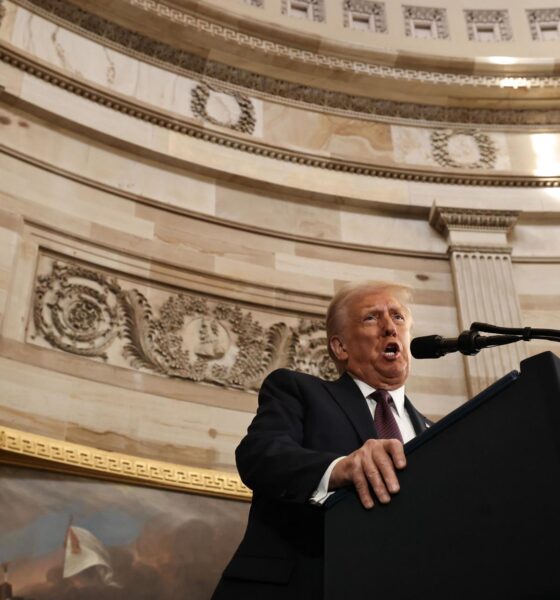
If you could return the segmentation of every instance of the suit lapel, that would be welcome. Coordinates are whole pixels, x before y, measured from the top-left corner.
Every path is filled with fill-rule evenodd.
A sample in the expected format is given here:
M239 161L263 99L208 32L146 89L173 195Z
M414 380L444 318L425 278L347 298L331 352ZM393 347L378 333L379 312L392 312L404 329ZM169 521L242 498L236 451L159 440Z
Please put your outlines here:
M377 434L375 430L372 417L366 401L363 396L360 390L351 377L346 372L336 382L324 382L327 389L337 403L346 415L355 429L363 444L367 439L376 438Z
M416 434L418 435L425 431L431 423L416 410L406 395L405 398L405 408L409 416Z

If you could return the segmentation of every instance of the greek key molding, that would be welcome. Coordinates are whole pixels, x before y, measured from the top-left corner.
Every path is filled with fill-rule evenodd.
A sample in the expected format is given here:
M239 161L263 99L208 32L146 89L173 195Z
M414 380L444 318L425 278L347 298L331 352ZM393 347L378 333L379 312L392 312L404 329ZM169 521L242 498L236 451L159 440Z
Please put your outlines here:
M415 81L428 84L468 86L488 88L502 88L504 75L475 75L464 73L445 73L394 67L364 62L293 47L239 31L188 13L155 0L122 0L134 7L171 22L249 49L273 56L285 58L308 65L364 75L401 81ZM104 38L130 50L135 50L200 74L218 78L216 74L222 72L224 80L245 87L247 81L253 80L254 89L262 89L265 82L269 83L266 90L273 94L278 84L288 84L294 91L301 85L259 76L252 73L203 59L126 29L65 2L64 0L11 0L19 5L51 19L57 17L84 31L88 31L99 39ZM554 76L530 76L522 78L524 88L560 88L560 80ZM327 97L333 92L311 88L315 92ZM489 109L500 120L499 111ZM453 112L452 108L444 108L443 113ZM470 118L468 122L481 122ZM381 105L391 101L379 101ZM367 99L355 97L362 101Z
M278 367L292 368L330 380L339 377L327 351L325 326L322 320L278 315L248 309L240 305L186 292L174 293L153 287L140 290L129 281L76 263L57 260L44 255L39 258L39 271L34 292L33 307L33 331L28 332L27 342L49 347L90 359L101 359L109 364L154 374L248 391L258 390L265 376Z
M430 139L432 154L437 163L444 167L450 168L473 169L491 169L495 167L497 151L495 145L488 134L475 130L456 130L447 129L443 130L436 130L431 133ZM465 162L454 159L451 155L449 149L449 141L456 136L467 136L473 139L476 145L479 156L478 160L470 162Z
M321 108L370 119L418 120L432 122L490 124L498 126L516 126L520 124L543 125L560 123L560 109L537 110L533 109L502 110L479 108L445 107L363 97L307 86L254 73L205 59L126 29L60 0L12 0L20 5L98 42L113 46L120 52L187 75L219 81L224 89L230 87L243 88L261 97L273 97L291 104L308 104Z
M433 205L430 215L430 224L440 233L445 235L452 230L475 231L492 231L498 233L509 233L514 227L519 217L520 211L474 209L445 207ZM499 251L505 251L501 247Z
M253 494L241 481L238 474L207 469L197 468L132 456L115 452L111 452L55 439L6 427L0 425L0 463L23 463L27 466L90 476L102 479L116 480L133 483L141 483L148 486L249 501Z

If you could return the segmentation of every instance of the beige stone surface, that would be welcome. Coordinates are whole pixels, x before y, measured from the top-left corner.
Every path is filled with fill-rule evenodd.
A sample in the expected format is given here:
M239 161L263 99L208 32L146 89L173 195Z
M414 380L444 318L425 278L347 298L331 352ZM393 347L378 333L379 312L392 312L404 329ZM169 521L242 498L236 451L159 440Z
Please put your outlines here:
M2 402L0 408L0 421L5 425L105 449L179 463L213 468L234 470L233 450L248 424L251 414L179 401L159 396L118 388L112 385L86 381L82 378L53 372L0 357L0 369L2 384Z
M362 162L391 160L393 146L389 126L385 124L334 116L312 111L288 107L268 102L264 107L263 135L269 143L277 145L303 149L337 157L355 159L359 156Z
M156 320L167 297L185 292L244 307L266 324L322 317L330 295L346 281L368 278L403 283L413 288L414 336L434 334L455 338L461 328L460 291L452 276L447 242L427 221L432 204L468 209L509 209L522 211L511 235L500 234L500 242L511 244L513 281L507 292L520 306L523 325L559 328L560 295L560 189L455 185L366 176L300 164L304 156L447 173L434 159L429 137L440 126L418 120L382 119L263 97L253 98L257 129L250 135L227 128L240 114L232 96L212 91L206 110L222 127L192 114L189 96L197 81L79 35L5 1L8 10L0 28L0 38L9 50L48 64L53 71L87 83L113 100L196 126L209 136L218 133L238 143L259 142L273 150L294 152L292 161L266 157L181 133L89 100L2 61L0 75L0 205L0 423L104 449L204 467L234 469L234 449L257 406L255 392L165 374L124 359L121 344L107 351L106 360L56 349L33 325L33 293L39 276L48 275L45 258L84 265L142 292ZM493 173L558 175L560 134L555 129L481 127L499 150ZM469 395L464 357L456 353L439 360L414 360L407 391L422 411L437 419L465 401ZM341 30L340 2L330 1L327 23L293 26L318 37L301 41L319 50L328 46L321 32L340 33L353 53L370 43L362 33ZM196 318L179 330L180 348L214 357L224 350L226 333L215 324L214 338L202 339L212 320ZM470 136L455 136L448 146L451 157L466 164L477 158ZM462 53L467 46L460 7L449 7L451 32ZM453 240L483 246L497 237L462 234ZM294 63L279 59L270 65L270 76L285 76ZM401 25L401 6L386 6L391 29ZM359 78L340 73L331 86L342 91ZM263 13L271 23L279 4L266 1ZM309 70L308 84L322 81L324 69ZM554 348L550 343L527 344L527 353ZM412 83L399 92L405 102L418 87ZM255 15L255 8L240 4L240 15ZM519 30L523 5L516 13L515 28ZM426 41L422 48L433 51L437 42ZM448 42L442 42L442 56L450 53ZM413 41L403 38L401 48L410 48ZM406 60L395 52L390 63ZM480 298L473 303L475 312L482 306ZM484 360L497 361L489 351ZM211 59L223 57L217 49Z

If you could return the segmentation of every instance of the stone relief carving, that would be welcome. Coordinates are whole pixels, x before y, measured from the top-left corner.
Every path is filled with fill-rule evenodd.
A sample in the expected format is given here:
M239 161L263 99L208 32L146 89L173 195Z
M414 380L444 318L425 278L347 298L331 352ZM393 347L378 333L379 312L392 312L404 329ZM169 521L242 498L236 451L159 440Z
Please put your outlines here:
M215 125L226 127L238 131L249 134L253 134L256 124L255 110L251 99L237 92L225 92L217 89L206 84L198 84L191 92L191 109L194 114ZM220 114L212 114L213 110L208 105L212 95L220 105L218 111L221 107ZM227 99L233 100L236 105L234 108L227 105ZM234 115L236 107L239 114Z
M468 39L471 41L481 41L477 34L477 25L495 25L497 28L497 34L493 39L485 40L494 42L509 41L513 38L513 35L507 10L480 9L478 10L464 10L467 27Z
M556 124L560 122L560 109L536 110L532 109L504 110L436 106L356 96L312 87L273 78L205 59L131 31L60 0L18 0L19 4L39 12L43 11L47 17L63 20L66 26L81 29L84 35L93 34L121 47L121 51L158 64L166 64L187 72L189 76L197 75L210 77L223 83L224 89L230 84L273 96L281 97L288 101L302 102L332 109L358 113L363 116L454 123L467 123L505 125L528 124ZM426 73L427 80L465 85L501 86L504 77L475 76L438 73ZM367 73L373 68L371 74L386 77L399 77L415 81L424 72L398 69L381 65L368 65L356 64L356 71ZM524 79L523 85L547 87L560 85L560 80L556 77ZM228 30L231 35L228 39L235 39L239 32ZM337 64L336 69L347 70L347 64ZM197 21L193 17L193 22L188 22L189 26L197 27ZM267 42L262 51L268 51L272 43ZM324 60L318 62L323 66L329 66L324 56ZM306 56L313 54L306 50ZM402 71L402 77L395 72ZM147 4L145 10L151 10Z
M244 3L253 6L260 8L262 8L264 5L264 0L244 0Z
M33 311L33 318L36 331L51 345L61 350L84 356L107 358L106 350L120 334L119 325L122 319L118 300L121 290L116 280L79 266L66 266L61 263L54 262L51 274L38 277L35 292Z
M529 24L531 35L533 40L554 40L560 39L560 8L551 8L547 9L542 9L526 10L527 17Z
M475 169L491 169L495 167L497 150L489 135L476 130L453 130L446 129L433 131L430 137L432 155L438 164L445 167ZM459 142L464 141L462 149L460 143L455 144L455 148L450 145L452 141Z
M325 11L324 0L282 0L281 9L282 14L292 16L305 16L307 19L318 22L325 22Z
M0 0L0 25L6 13L6 9L4 5L3 4L3 0Z
M383 33L387 32L387 24L386 19L385 4L380 2L374 2L370 0L344 0L343 7L343 21L344 27L352 27L353 15L359 15L368 17L373 23L369 28L377 33Z
M419 37L415 33L415 22L422 22L430 25L430 37L438 39L445 39L449 38L449 30L447 21L446 10L442 8L437 8L418 6L403 6L403 11L405 22L405 35L411 37Z
M324 324L319 320L259 313L235 304L188 293L169 293L149 288L143 292L125 281L83 266L42 257L40 262L43 273L38 276L35 289L33 308L34 331L29 334L28 341L85 357L100 358L108 363L162 375L246 390L256 390L268 372L280 367L292 368L327 379L337 378L337 372L327 352ZM146 294L164 299L156 312Z

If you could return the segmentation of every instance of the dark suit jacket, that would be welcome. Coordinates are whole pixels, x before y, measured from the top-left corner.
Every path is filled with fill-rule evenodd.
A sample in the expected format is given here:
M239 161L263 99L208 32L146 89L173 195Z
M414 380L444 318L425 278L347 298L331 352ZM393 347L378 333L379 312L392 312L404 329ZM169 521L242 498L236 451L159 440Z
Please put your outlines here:
M350 376L345 374L335 382L328 382L313 376L279 368L268 376L261 387L258 411L236 452L237 466L242 479L254 492L246 533L238 549L227 567L212 600L253 599L318 599L322 596L323 531L323 508L310 505L309 500L328 466L335 458L349 454L361 446L368 439L377 437L371 414L361 392ZM429 423L406 398L405 406L417 434L425 430Z

